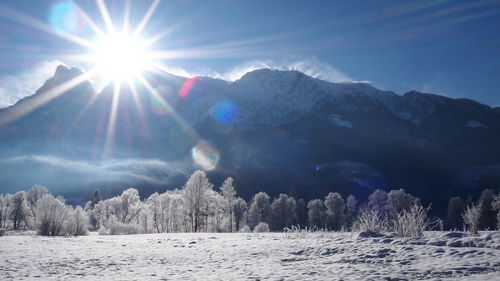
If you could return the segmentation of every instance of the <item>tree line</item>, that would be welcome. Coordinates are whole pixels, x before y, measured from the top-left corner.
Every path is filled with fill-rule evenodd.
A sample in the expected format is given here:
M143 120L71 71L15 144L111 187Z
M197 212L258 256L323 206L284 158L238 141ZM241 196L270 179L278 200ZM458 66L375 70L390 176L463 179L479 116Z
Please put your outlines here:
M118 196L102 200L99 191L95 191L86 205L73 207L66 204L64 198L52 195L46 187L35 185L28 191L0 195L0 229L34 229L41 235L59 236L74 235L86 235L88 230L95 230L102 234L170 233L175 232L221 232L278 231L298 225L304 227L334 231L390 230L404 236L417 234L428 228L454 230L464 230L466 226L475 235L479 229L497 229L500 225L500 196L490 189L483 190L478 201L465 203L460 197L450 198L446 218L430 220L426 215L430 207L425 208L419 199L401 189L386 191L377 188L362 205L352 194L345 198L339 193L331 192L322 199L314 199L307 202L282 193L274 199L264 192L256 193L249 202L238 196L232 178L228 177L216 191L203 171L198 170L192 174L182 188L159 193L154 193L142 201L137 190L131 187Z

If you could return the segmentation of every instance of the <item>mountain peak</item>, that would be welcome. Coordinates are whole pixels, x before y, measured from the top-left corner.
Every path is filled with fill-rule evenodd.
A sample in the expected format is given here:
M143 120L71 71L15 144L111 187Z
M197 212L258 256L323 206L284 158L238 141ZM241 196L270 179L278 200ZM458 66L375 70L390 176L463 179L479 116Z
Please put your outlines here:
M63 79L65 80L69 78L73 78L83 74L84 72L78 68L74 67L70 68L65 65L61 64L57 66L57 67L53 77L54 78L58 80Z

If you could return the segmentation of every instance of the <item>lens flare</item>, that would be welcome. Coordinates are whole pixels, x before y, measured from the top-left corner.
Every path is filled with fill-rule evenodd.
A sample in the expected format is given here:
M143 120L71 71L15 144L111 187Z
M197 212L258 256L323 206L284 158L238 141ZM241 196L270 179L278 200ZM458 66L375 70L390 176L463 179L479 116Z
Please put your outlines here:
M52 27L55 30L62 33L70 33L76 31L80 26L80 17L76 5L71 1L63 1L56 3L51 7L48 18L48 22Z
M226 100L216 105L216 106L213 111L213 118L217 121L223 124L228 125L232 125L239 114L240 108L234 103L232 101Z
M200 141L192 150L192 158L195 164L201 168L206 171L216 169L220 156L219 152L216 150L205 141Z
M186 79L183 85L179 91L179 93L178 95L183 98L186 98L196 82L197 78L195 77L191 78Z

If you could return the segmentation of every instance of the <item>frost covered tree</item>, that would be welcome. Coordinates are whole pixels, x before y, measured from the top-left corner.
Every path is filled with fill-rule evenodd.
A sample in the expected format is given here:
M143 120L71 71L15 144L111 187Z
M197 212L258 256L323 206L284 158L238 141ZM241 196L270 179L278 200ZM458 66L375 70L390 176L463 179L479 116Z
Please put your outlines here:
M403 189L399 189L397 190L391 190L387 195L388 205L391 211L391 215L393 216L404 211L408 211L415 205L420 205L420 200L414 197L408 193Z
M129 188L122 193L117 199L114 203L113 208L114 206L115 214L121 223L128 224L137 217L141 210L141 203L139 195L138 190L133 188Z
M141 201L137 190L133 188L129 188L120 195L106 200L102 200L94 206L93 213L98 221L101 233L115 233L128 234L126 232L130 230L134 233L139 233L139 214L144 207ZM115 226L115 230L111 229Z
M47 194L38 200L36 207L36 211L38 215L37 224L37 228L38 234L42 235L53 236L64 235L65 227L69 218L69 209L60 198L54 198L51 194Z
M44 195L49 194L49 192L48 188L40 185L33 185L31 189L27 192L26 197L27 205L30 212L30 215L33 217L34 221L34 225L36 224L36 220L37 216L36 211L36 205L39 199L43 197Z
M191 223L191 227L192 231L197 232L200 230L201 220L206 214L204 212L207 208L209 191L212 191L213 185L209 182L205 172L197 169L190 177L186 183L183 189L183 197L186 207L187 214Z
M79 236L83 235L87 235L88 231L89 223L89 218L87 213L81 206L77 206L77 207L73 209L70 207L66 207L69 208L69 217L68 222L66 227L68 235Z
M496 211L497 225L497 229L500 230L500 194L499 194L495 196L493 201L492 204L492 208Z
M236 231L239 231L243 225L247 209L247 204L245 200L239 197L235 200L235 201L233 205L233 210L235 227Z
M296 202L294 198L289 196L285 194L280 194L278 198L275 198L271 205L271 215L272 229L277 230L282 230L283 228L292 226L296 222L297 218L296 207Z
M223 202L223 207L225 211L228 218L228 228L229 232L233 232L233 206L236 200L236 192L233 183L233 179L229 176L223 183L220 189L223 198L224 204Z
M451 197L448 203L447 214L447 220L446 218L448 228L452 230L457 229L455 230L459 230L462 229L463 225L463 220L462 213L463 213L465 209L465 205L463 201L460 197Z
M300 198L301 199L296 200L296 206L297 220L297 224L303 226L307 225L308 217L307 211L308 213L307 205L304 199Z
M0 228L6 228L7 226L7 222L10 216L10 210L11 196L13 195L7 194L0 194Z
M28 208L28 206L26 202L26 192L22 191L15 193L11 198L9 213L13 224L13 229L17 230L23 222L26 224L27 217L29 213Z
M156 192L152 194L151 194L149 198L146 200L146 205L149 210L151 217L151 219L153 226L157 233L161 233L165 232L164 223L165 218L164 217L164 212L163 208L162 199L159 194Z
M315 199L308 202L308 218L309 226L312 227L317 227L319 228L323 226L325 221L325 212L323 203L321 199Z
M90 209L93 210L96 204L100 202L101 200L101 198L99 190L96 189L92 194L92 195L90 199Z
M380 189L376 189L368 198L368 202L367 205L368 209L376 212L384 216L388 215L390 209L389 205L387 192L384 192L386 191Z
M494 198L496 195L494 191L490 189L486 189L481 192L480 197L478 201L478 205L480 206L480 218L479 229L496 229L496 213L493 207Z
M249 227L253 228L254 227L261 222L269 223L270 217L270 197L264 192L260 192L255 194L252 200L251 206L248 211L248 223Z
M326 210L326 227L331 230L337 230L335 231L341 230L345 220L345 203L343 198L340 194L336 192L334 193L330 192L325 198L324 203Z
M358 202L356 198L351 194L346 199L346 209L345 207L346 213L345 211L346 217L346 226L351 227L353 222L355 221L357 216L358 210Z

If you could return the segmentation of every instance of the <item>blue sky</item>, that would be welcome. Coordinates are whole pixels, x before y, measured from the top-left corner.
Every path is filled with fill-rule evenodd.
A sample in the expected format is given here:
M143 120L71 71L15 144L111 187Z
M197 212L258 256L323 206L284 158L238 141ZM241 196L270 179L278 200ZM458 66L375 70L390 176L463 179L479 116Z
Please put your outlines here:
M146 38L168 31L154 46L154 50L191 50L193 55L162 60L162 64L181 72L229 77L233 73L255 67L268 66L282 68L290 65L329 80L366 80L380 88L394 91L401 94L412 89L455 97L466 97L494 106L500 106L500 91L496 85L500 74L500 1L334 1L262 1L216 0L212 1L174 0L160 2L140 36ZM87 23L71 9L75 6L68 1L33 1L1 1L0 6L0 106L4 106L35 89L53 72L56 64L61 62L87 69L93 67L85 62L72 60L72 55L88 52L86 48L65 38L69 36L92 40L94 33ZM76 5L103 30L105 25L95 1L75 1ZM131 1L131 26L137 26L153 1ZM125 1L105 1L113 22L119 26L123 20Z

